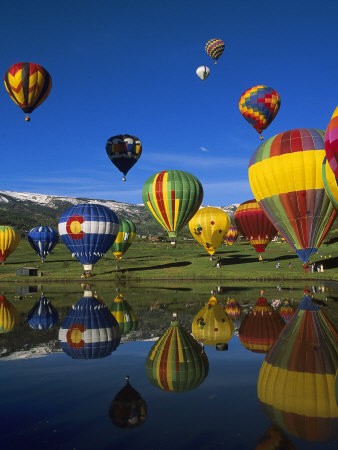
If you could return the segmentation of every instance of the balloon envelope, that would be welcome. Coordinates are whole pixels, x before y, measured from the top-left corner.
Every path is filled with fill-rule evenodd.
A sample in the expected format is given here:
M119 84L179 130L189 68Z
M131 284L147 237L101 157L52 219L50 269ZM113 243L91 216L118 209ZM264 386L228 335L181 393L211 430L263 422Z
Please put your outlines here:
M136 226L131 220L127 219L119 219L119 231L115 241L111 248L115 257L119 260L123 257L124 254L128 249L135 239L136 235Z
M210 207L204 207L206 208L199 209L189 222L189 229L192 235L207 251L210 255L214 254L216 250L223 241L226 234L231 224L229 215L224 211L218 208Z
M72 309L62 323L59 332L59 343L62 350L68 355L75 359L93 359L106 357L116 350L120 342L121 332L118 324L115 319L106 306L94 297L91 291L85 291L84 296Z
M49 95L52 85L51 77L47 70L35 63L21 63L23 62L12 65L6 72L4 79L5 86L8 93L12 100L21 108L24 113L30 113L44 101Z
M15 306L6 299L4 295L0 295L0 333L6 333L12 331L15 326L19 323L19 315L17 310Z
M326 193L331 201L335 208L338 209L338 180L332 170L329 164L328 165L327 157L325 157L322 164L322 176Z
M107 140L106 145L106 151L109 158L113 164L117 167L119 171L123 173L125 177L128 172L134 165L138 160L142 153L142 146L141 141L136 137L128 134L122 135L122 134L111 137ZM125 181L125 178L122 179Z
M325 151L327 159L331 168L335 175L336 179L338 179L338 106L337 106L332 116L328 126L326 130L325 137Z
M110 209L104 206L96 204L79 204L71 207L62 213L58 224L59 233L63 242L71 253L83 264L85 270L91 270L93 265L106 253L115 241L119 228L119 221L117 215Z
M224 242L225 244L230 246L234 244L236 241L238 237L238 231L236 226L230 226L230 227L224 238Z
M20 234L13 227L9 226L0 226L0 259L3 263L7 258L17 247L20 241Z
M322 176L322 162L325 156L324 143L324 131L312 129L297 129L281 133L269 139L258 147L251 158L249 165L249 181L255 197L260 206L276 228L296 251L297 255L303 262L307 262L311 254L315 253L335 220L337 214L325 191Z
M220 39L211 39L206 43L205 48L206 51L209 56L214 60L215 64L219 58L223 53L225 48L225 46L224 42Z
M44 330L49 329L54 327L58 324L59 316L57 311L54 307L43 294L40 299L33 307L28 314L27 321L31 328L38 330Z
M138 326L138 318L136 314L132 308L129 304L124 298L122 294L118 294L113 301L110 307L110 311L115 318L119 325L121 330L121 334L124 335L137 330Z
M230 319L235 320L239 318L241 313L241 308L238 302L233 298L228 300L225 307L225 311L229 317Z
M205 66L201 66L197 68L196 73L199 78L203 81L209 76L210 72L210 71L209 67Z
M266 215L254 198L253 200L249 200L239 205L234 215L234 219L239 230L243 236L247 238L251 245L255 248L256 252L265 252L265 249L268 244L277 234L277 230Z
M58 242L59 236L57 231L51 227L47 226L37 226L32 229L28 234L28 240L31 246L41 258L43 261L46 257L52 250Z
M164 170L151 176L144 184L142 194L142 198L145 205L148 210L168 233L169 237L176 238L177 234L189 221L198 210L203 198L203 189L199 180L193 175L184 171L174 170Z
M270 87L262 85L258 85L248 89L241 95L239 102L239 109L242 115L253 127L260 135L270 124L273 121L279 110L281 103L279 93Z

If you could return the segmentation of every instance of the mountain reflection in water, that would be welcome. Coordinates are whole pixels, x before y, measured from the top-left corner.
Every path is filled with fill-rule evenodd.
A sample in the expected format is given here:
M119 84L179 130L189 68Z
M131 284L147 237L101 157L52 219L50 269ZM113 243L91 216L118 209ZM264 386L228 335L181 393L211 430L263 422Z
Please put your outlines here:
M108 448L183 449L255 449L269 448L326 449L335 445L338 417L334 386L337 369L337 285L314 286L313 298L308 297L306 310L303 299L304 284L280 289L275 286L265 286L262 315L276 316L287 300L296 312L272 343L269 353L257 353L241 343L241 327L256 308L258 285L240 288L206 286L203 293L192 285L187 289L161 289L159 297L158 287L121 287L96 285L90 295L74 285L67 293L58 286L44 286L45 295L57 311L62 325L46 329L32 328L27 321L29 312L40 297L40 290L17 299L14 286L8 286L0 305L0 380L3 415L1 424L2 448L6 449L104 449ZM223 315L229 298L237 301L235 321ZM253 326L249 334L252 342L262 345L261 327L256 335ZM129 306L109 309L119 294ZM195 334L193 321L203 316L204 325ZM138 327L127 325L132 310L138 321ZM215 350L220 343L229 347L225 353ZM122 311L118 325L113 314ZM68 346L72 348L71 359L64 351ZM123 331L119 346L115 342ZM102 344L110 351L98 350ZM178 319L171 317L178 311ZM83 351L89 345L91 351Z

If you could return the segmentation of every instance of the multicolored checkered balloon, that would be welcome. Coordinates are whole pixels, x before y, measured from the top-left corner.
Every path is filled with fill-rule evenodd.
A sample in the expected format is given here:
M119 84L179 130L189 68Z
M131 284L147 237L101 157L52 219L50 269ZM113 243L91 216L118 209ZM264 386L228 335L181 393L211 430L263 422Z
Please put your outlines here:
M223 54L225 47L225 46L224 42L220 39L211 39L206 43L205 48L206 52L214 61L216 65L218 58Z
M263 140L262 133L270 124L273 121L279 110L281 102L278 92L270 87L262 85L258 85L246 90L241 96L239 102L239 109L244 118L246 119L261 136L261 140Z

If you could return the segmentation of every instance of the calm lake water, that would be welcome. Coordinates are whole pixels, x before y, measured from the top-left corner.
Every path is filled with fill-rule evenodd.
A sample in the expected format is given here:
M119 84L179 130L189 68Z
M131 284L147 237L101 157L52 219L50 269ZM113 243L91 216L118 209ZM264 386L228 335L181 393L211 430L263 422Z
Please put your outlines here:
M82 359L81 339L87 339L76 330L64 339L73 342L77 351L73 357L61 350L58 340L60 325L83 295L82 286L43 286L44 293L59 313L58 325L48 330L32 329L27 322L28 313L40 296L42 286L32 286L27 293L27 286L5 285L2 289L7 300L19 312L20 320L10 331L9 306L3 300L2 313L7 310L7 325L0 321L4 331L0 336L1 449L106 449L117 448L172 449L271 449L317 449L336 448L338 418L335 398L318 413L308 418L275 409L276 414L271 415L258 399L257 384L259 373L266 355L248 350L239 337L244 319L255 305L260 293L260 285L235 286L191 285L168 285L164 282L160 287L157 283L141 286L96 285L90 288L111 307L116 294L122 294L138 316L138 329L122 337L121 342L115 349L101 350L102 358ZM159 336L163 335L170 325L173 312L178 312L178 319L190 334L193 321L211 295L212 290L222 306L230 298L235 298L241 307L241 314L233 323L233 332L226 351L217 351L215 345L207 345L194 356L194 364L182 369L189 382L183 383L182 378L168 391L161 389L156 380L150 380L146 372L146 363L150 350ZM282 285L266 284L264 295L269 302L274 301L277 313L286 300L296 308L301 300L305 286L312 293L314 302L337 327L338 283L325 284L321 282L310 286L295 283ZM170 353L176 341L164 347L163 353L167 358L166 369L177 377L179 350ZM125 394L119 401L120 409L110 410L116 396L126 385L125 376L138 394ZM132 418L128 429L116 425L116 418L122 420L128 410ZM208 361L205 373L197 360L204 351ZM313 428L324 430L317 441L313 441ZM333 346L337 362L337 341ZM182 359L192 359L186 351ZM101 323L96 328L108 326ZM129 406L134 400L134 408Z

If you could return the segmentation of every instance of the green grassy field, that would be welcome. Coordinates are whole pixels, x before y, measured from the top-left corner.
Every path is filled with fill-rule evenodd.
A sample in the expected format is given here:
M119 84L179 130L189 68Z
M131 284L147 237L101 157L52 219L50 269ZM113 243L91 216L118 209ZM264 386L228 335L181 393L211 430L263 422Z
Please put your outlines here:
M303 264L288 244L279 242L271 242L263 255L263 262L258 262L258 255L250 244L246 242L238 242L231 247L221 246L216 253L212 262L206 251L196 241L186 240L179 241L176 248L172 248L170 243L136 240L126 253L121 261L117 261L110 250L94 267L90 282L105 281L121 282L125 281L164 280L193 280L197 282L201 280L295 280L338 280L338 242L330 244L322 244L319 252L311 257L311 262L323 264L324 272L305 273L302 267ZM5 264L0 266L0 282L61 282L79 281L82 271L82 266L70 253L66 247L61 243L56 246L52 254L46 258L46 262L42 264L39 257L34 253L27 240L22 240L19 246L8 258ZM41 274L39 277L16 277L16 269L24 266L36 267ZM222 263L222 268L216 268L216 259L220 256ZM275 267L277 262L281 263L279 269Z

